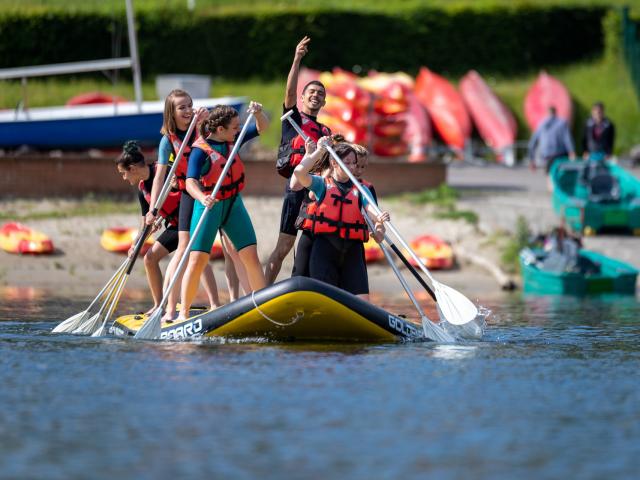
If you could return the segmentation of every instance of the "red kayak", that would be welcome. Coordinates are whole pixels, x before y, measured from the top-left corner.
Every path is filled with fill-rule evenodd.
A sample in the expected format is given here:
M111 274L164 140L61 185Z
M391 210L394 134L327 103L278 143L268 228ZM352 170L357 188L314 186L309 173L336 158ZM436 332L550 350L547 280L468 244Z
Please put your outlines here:
M527 93L524 105L524 112L527 123L531 131L535 131L538 126L544 118L548 116L548 107L555 106L557 111L557 115L571 124L572 120L572 103L570 94L568 90L560 81L543 71L542 71Z
M430 71L427 67L422 67L416 79L415 92L418 99L427 110L433 122L435 128L446 144L460 151L464 149L465 143L470 138L471 130L471 121L462 97L454 87L444 78Z
M88 92L86 93L80 94L73 97L66 102L67 107L68 106L99 104L122 103L129 101L126 98L119 96L101 92Z
M460 91L478 132L487 145L495 151L499 160L512 165L514 160L513 153L513 147L516 139L517 129L517 123L512 113L486 83L476 71L471 70L460 81Z

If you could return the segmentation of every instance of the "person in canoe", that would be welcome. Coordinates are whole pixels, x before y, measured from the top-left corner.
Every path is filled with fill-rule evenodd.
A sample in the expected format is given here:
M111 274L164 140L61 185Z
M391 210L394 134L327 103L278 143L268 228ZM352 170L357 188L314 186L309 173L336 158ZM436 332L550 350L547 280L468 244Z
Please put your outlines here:
M293 62L288 76L283 107L283 114L293 109L292 118L310 138L316 141L322 136L330 135L330 130L317 121L317 115L325 104L326 93L324 85L316 80L312 81L305 85L300 98L302 106L299 112L297 105L297 89L300 66L302 59L307 53L311 39L306 36L296 46ZM291 250L296 240L297 232L295 224L305 193L303 187L292 188L287 181L281 214L280 229L276 245L267 262L265 269L265 276L268 284L273 284L281 268L283 260ZM279 174L290 180L294 169L301 160L305 152L305 142L292 127L289 121L285 120L282 124L281 142L278 153L277 167Z
M180 199L180 191L172 191L168 195L159 213L165 224L165 229L156 240L144 256L144 264L148 282L151 291L154 304L148 313L156 309L160 304L163 292L163 283L162 274L159 263L165 257L177 249L178 243L178 222ZM124 180L138 187L138 197L142 213L140 231L142 233L150 208L151 190L155 179L158 175L158 166L147 164L138 144L134 141L125 142L122 153L116 160L116 167ZM133 247L129 250L129 255L133 255Z
M336 161L330 158L330 173L325 177L308 173L324 153L325 147L332 141L330 137L323 137L318 142L318 148L313 152L306 155L293 172L298 182L313 193L316 200L308 206L302 228L307 229L313 234L313 241L309 261L309 276L341 288L353 294L368 298L369 290L367 273L362 244L368 240L369 233L362 209L375 221L375 230L384 233L383 222L391 220L388 212L383 212L379 218L371 207ZM335 145L334 150L353 174L356 169L357 157L353 145L343 142ZM307 148L312 149L311 142L307 142Z
M569 233L563 225L555 228L546 240L544 247L546 254L541 264L541 269L553 272L576 272L586 275L599 273L600 269L599 266L587 258L579 255L582 244L580 240Z
M186 190L186 177L189 158L192 151L192 145L198 136L198 130L194 129L193 134L186 140L185 135L195 113L199 125L207 118L208 112L206 108L201 108L194 112L192 98L185 90L175 89L170 92L165 101L161 132L163 136L159 144L157 166L157 174L154 179L149 204L154 205L165 181L168 170L172 165L183 142L188 142L176 171L175 183L172 190L180 192L180 203L178 223L178 245L174 256L167 268L166 277L171 278L188 245L190 239L189 232L194 203L193 199ZM219 306L220 302L216 282L211 267L206 265L203 276L203 284L211 308ZM166 310L163 320L168 321L174 320L176 316L176 305L178 300L180 279L169 295ZM147 224L151 224L156 220L150 210L146 217Z
M264 275L258 258L256 235L249 215L245 207L240 193L244 187L244 167L241 159L236 156L215 198L211 198L211 194L236 140L240 131L240 121L238 112L230 106L218 105L211 110L207 118L200 127L200 138L194 143L188 166L186 185L187 192L195 199L195 203L191 223L191 235L206 209L210 209L199 233L192 246L182 285L180 319L188 318L191 304L195 296L199 279L209 260L209 254L218 231L222 230L236 249L248 279L248 289L254 291L265 287ZM255 125L249 128L243 140L243 144L256 137L267 129L269 124L260 104L255 102L250 102L249 111L255 114Z

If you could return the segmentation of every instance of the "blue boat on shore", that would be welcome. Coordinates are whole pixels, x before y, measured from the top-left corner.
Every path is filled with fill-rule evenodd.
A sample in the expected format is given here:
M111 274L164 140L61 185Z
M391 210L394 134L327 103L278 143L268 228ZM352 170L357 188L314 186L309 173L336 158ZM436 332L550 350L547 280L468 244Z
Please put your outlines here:
M136 139L144 146L156 146L161 138L160 129L162 125L164 102L160 101L141 102L140 109L135 102L57 107L33 108L22 111L0 111L0 148L11 149L26 146L37 149L49 149L80 150L94 148L108 148L121 147L124 142L131 139ZM205 107L210 108L218 104L229 105L242 113L247 100L243 97L224 97L220 98L194 99L194 108Z

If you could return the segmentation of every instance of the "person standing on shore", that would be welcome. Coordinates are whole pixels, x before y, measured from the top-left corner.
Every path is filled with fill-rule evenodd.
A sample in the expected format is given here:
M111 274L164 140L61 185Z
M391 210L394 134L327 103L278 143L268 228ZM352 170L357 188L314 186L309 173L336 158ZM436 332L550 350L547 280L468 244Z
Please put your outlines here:
M297 91L298 79L301 61L308 51L308 45L311 39L306 36L296 46L293 62L288 76L283 107L283 114L293 109L292 118L310 138L316 141L321 137L330 135L330 129L317 122L317 115L325 104L326 93L324 85L316 80L310 82L304 87L301 97L302 107L300 112L297 107ZM268 260L265 270L265 278L268 284L273 284L280 270L284 259L291 250L295 242L297 231L295 224L306 192L301 186L293 190L287 181L281 215L280 228L277 243ZM291 178L294 168L298 165L305 153L305 142L296 132L286 119L282 124L281 142L279 146L277 168L279 173L287 179Z
M615 136L615 126L605 115L603 102L597 102L593 104L591 111L591 116L586 122L584 130L582 143L583 151L583 158L588 159L591 154L599 154L608 159L612 155Z
M548 175L555 161L563 157L568 157L572 160L576 158L574 145L567 122L563 119L557 116L557 112L555 106L550 106L548 110L548 115L540 124L529 141L528 150L531 168L535 171L535 160L540 157L545 163L545 170Z

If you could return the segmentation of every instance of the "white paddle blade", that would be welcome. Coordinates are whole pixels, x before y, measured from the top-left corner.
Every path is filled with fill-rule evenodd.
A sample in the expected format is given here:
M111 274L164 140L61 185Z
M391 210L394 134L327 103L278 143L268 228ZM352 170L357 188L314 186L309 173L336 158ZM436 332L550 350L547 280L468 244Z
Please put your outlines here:
M135 339L156 339L160 337L161 331L161 326L162 308L157 308L142 326L134 336Z
M455 338L452 336L441 327L435 324L429 320L426 316L422 316L421 320L422 320L423 331L426 338L439 343L451 343L455 341Z
M434 282L436 299L442 319L454 325L463 325L475 319L478 314L478 309L470 300L461 293L454 289L438 282Z
M52 333L70 333L77 329L83 322L85 322L90 313L87 309L65 320L56 326L52 331Z
M85 335L89 335L93 333L101 324L103 320L102 314L98 313L91 317L85 322L81 325L75 330L73 332L74 334Z
M90 335L93 337L101 337L106 335L107 334L107 330L106 325L107 322L103 322L99 328L93 333Z

